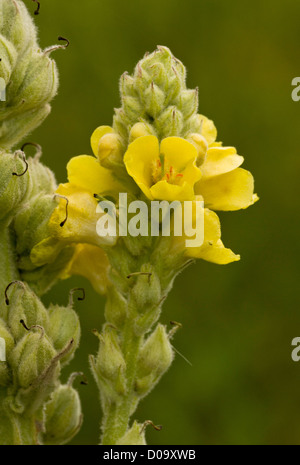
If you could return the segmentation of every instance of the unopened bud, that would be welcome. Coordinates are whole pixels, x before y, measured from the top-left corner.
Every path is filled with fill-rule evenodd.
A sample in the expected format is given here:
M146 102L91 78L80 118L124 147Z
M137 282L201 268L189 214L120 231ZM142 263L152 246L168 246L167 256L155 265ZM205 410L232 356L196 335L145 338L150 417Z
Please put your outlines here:
M20 321L24 321L28 327L36 326L37 325L47 330L49 323L48 313L42 303L26 284L17 282L11 285L7 292L9 295L9 301L7 319L11 332L15 339L18 340L22 338L28 332L20 322Z
M0 219L4 219L5 217L13 212L16 213L16 211L25 197L29 183L29 178L27 170L28 166L23 153L19 151L14 154L6 153L0 153L1 166L0 175Z
M121 164L123 159L123 149L121 140L120 136L114 133L110 133L105 135L100 139L98 147L98 157L101 165L107 168L112 168L114 164Z
M61 445L69 442L78 431L82 423L82 416L80 399L76 390L68 384L66 385L60 385L58 389L54 391L49 402L45 406L45 432L43 436L43 445Z
M116 445L146 445L145 434L145 428L143 428L143 425L138 423L139 422L134 421L133 426L126 432L124 436L117 441Z
M192 143L195 147L197 151L198 154L197 159L197 166L201 166L205 159L208 148L208 144L204 136L200 134L194 133L193 133L188 137L188 141Z
M15 372L17 385L24 388L31 386L34 381L49 367L56 354L56 352L45 334L42 333L43 329L41 328L34 329L31 329L18 343L12 351L8 359L9 362ZM56 367L57 372L59 367Z
M65 348L70 340L73 340L72 348L68 352L60 361L62 366L68 363L73 358L75 350L76 350L79 344L80 336L80 328L79 319L75 311L69 307L61 307L56 305L49 308L50 323L49 328L48 335L55 349L60 353Z
M130 132L129 141L130 143L134 141L136 139L140 137L151 135L155 135L155 132L153 127L149 124L142 122L138 122L140 123L136 123L131 129Z
M174 106L169 107L156 119L155 124L158 134L160 134L163 139L170 136L175 136L181 133L183 125L183 117L180 111Z
M148 114L150 117L155 118L162 112L164 108L165 98L165 93L153 82L152 82L149 87L145 90L144 95L145 106L145 110Z
M173 351L165 327L159 323L154 332L149 336L141 350L138 365L136 388L137 392L142 396L149 392L159 380L164 373L168 370L173 360Z

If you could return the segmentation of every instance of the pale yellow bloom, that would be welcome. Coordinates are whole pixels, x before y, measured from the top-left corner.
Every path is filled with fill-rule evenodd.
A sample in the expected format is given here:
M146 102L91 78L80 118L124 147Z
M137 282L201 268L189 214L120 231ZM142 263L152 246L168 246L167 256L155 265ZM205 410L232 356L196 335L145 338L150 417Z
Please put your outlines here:
M201 178L201 171L196 165L197 151L193 145L184 139L177 137L169 137L162 140L161 145L156 137L151 135L138 138L130 144L127 151L124 156L124 162L128 173L132 177L148 199L153 200L155 199L171 201L176 200L182 201L194 199L194 184Z

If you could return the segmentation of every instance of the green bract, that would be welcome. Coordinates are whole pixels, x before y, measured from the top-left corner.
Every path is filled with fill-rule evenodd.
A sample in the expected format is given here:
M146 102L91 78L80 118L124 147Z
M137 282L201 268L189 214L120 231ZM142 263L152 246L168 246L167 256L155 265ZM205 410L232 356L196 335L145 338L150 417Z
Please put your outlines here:
M51 111L49 103L56 94L58 85L58 77L55 63L49 56L51 49L43 51L38 46L35 26L23 2L16 0L0 0L0 76L5 82L6 101L0 101L0 148L9 149L16 144L39 125Z

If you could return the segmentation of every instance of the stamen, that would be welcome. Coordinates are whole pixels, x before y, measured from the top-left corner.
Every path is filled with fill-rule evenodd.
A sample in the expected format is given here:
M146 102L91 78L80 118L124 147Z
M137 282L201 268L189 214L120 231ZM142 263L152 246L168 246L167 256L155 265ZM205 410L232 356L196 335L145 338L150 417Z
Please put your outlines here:
M165 158L164 154L160 154L159 157L161 165L160 164L161 168L161 176L163 177L165 173L164 174L165 168Z
M78 297L77 299L78 301L82 301L85 300L86 295L85 294L85 289L83 288L75 288L71 290L70 289L69 298L69 302L68 306L72 308L74 303L73 296L76 291L81 291L82 293L82 297Z
M177 331L182 328L182 324L178 322L174 321L170 321L170 324L173 325L173 328L169 331L168 336L170 340L171 340Z
M65 200L66 200L66 218L60 223L60 227L63 227L65 224L68 218L68 211L69 199L66 197L59 194L54 194L54 198L57 197L61 198Z
M182 173L178 173L177 175L176 173L176 177L183 177L183 174Z

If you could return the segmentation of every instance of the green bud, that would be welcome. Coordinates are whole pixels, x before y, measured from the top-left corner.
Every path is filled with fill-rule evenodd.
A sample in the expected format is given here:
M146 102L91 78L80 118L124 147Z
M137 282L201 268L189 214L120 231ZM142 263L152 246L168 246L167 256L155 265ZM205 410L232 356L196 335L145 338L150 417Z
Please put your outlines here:
M14 346L14 340L5 322L0 318L0 343L1 348L4 352L3 355L7 358ZM0 387L3 387L9 385L11 381L8 366L5 360L0 360Z
M151 265L144 264L141 268L141 272L131 278L136 280L131 292L132 299L133 299L137 307L138 311L145 313L150 308L159 302L161 298L161 291L160 282L159 278Z
M120 88L123 107L115 111L114 128L122 137L127 144L128 140L128 129L142 122L154 127L150 132L158 135L159 139L174 135L183 137L183 129L188 127L188 120L196 113L198 105L198 97L197 90L188 90L185 83L186 73L184 65L172 55L171 51L166 47L158 46L157 50L150 54L146 54L143 59L138 62L132 77L125 72L121 78ZM130 134L129 142L137 137Z
M149 87L145 90L144 94L145 104L145 110L148 114L150 117L154 118L158 116L162 111L164 108L165 97L165 93L153 82L152 82Z
M163 138L171 136L175 136L181 133L183 125L183 117L181 112L175 106L171 106L166 109L155 121L155 126L158 134Z
M138 363L136 390L139 395L143 396L151 390L170 366L174 358L172 347L167 334L166 329L163 325L158 324L154 332L149 336L141 350Z
M41 327L46 331L49 325L49 319L47 311L41 302L29 288L28 285L21 283L16 283L11 286L12 290L8 290L8 294L10 292L7 318L9 329L16 340L19 340L28 332L20 322L21 320L29 327L37 325Z
M71 349L61 360L61 364L62 366L68 363L73 358L75 350L76 350L79 344L80 336L80 328L79 319L75 311L70 307L61 307L56 305L50 307L49 310L50 324L48 333L47 333L55 349L59 352L63 350L70 340L74 341Z
M149 135L156 135L153 126L147 123L143 122L139 122L134 125L133 126L130 131L129 139L129 143L133 142L133 141L139 137L141 137Z
M137 121L140 117L143 111L142 105L141 104L138 98L129 96L125 96L122 98L123 108L125 113L129 121L133 121L133 122Z
M36 330L31 330L20 340L12 351L8 358L8 360L14 371L15 375L15 381L18 387L28 388L50 367L53 360L56 355L56 352L46 335L43 333L42 329L37 328ZM57 364L55 372L56 378L58 375L59 367Z
M188 89L186 90L182 90L178 97L177 102L178 109L182 112L184 118L188 118L197 112L198 106L198 89L192 90Z
M138 423L139 422L134 421L133 425L125 434L125 435L116 442L116 445L146 445L145 434L145 428L143 428L143 425Z
M81 405L78 393L71 385L67 384L68 385L60 385L58 389L54 391L49 402L45 406L45 432L43 436L43 445L61 445L70 441L80 428L82 423L82 418Z
M127 301L117 289L113 286L108 288L108 295L105 307L105 317L108 322L112 324L118 328L122 328L124 324L126 318L127 310Z
M35 196L47 195L53 195L57 188L56 180L53 172L47 167L40 162L38 157L28 158L28 168L30 180L30 183L28 195L32 198Z
M103 333L100 336L100 344L99 351L94 364L94 369L96 380L103 384L103 388L108 388L111 392L111 389L118 394L123 394L125 391L125 373L126 365L119 343L117 333L113 328L106 326Z
M25 196L28 188L29 179L28 174L26 171L26 164L22 158L23 152L18 151L14 154L4 153L0 153L1 170L0 171L0 219L4 218L11 213L15 213L17 208L19 207Z
M1 4L2 12L0 23L0 51L2 60L0 64L0 77L6 82L6 100L0 104L0 147L7 149L18 143L27 133L39 125L49 112L50 108L48 104L57 92L58 80L55 62L49 58L50 52L56 48L41 51L36 40L36 30L33 22L23 2L16 0L2 0Z
M130 75L126 72L124 73L123 73L120 79L120 91L123 96L128 96L135 97L137 96L137 92L134 85L134 81L133 77L129 76Z

